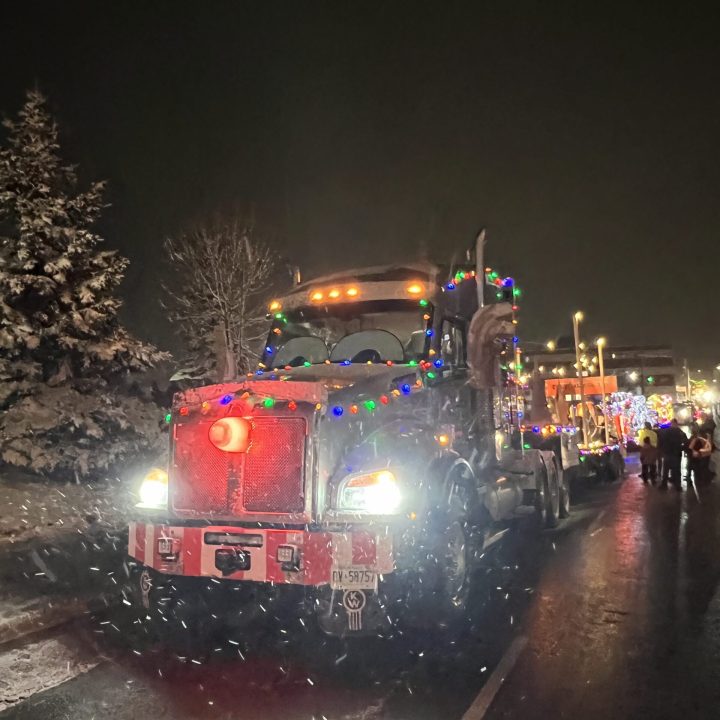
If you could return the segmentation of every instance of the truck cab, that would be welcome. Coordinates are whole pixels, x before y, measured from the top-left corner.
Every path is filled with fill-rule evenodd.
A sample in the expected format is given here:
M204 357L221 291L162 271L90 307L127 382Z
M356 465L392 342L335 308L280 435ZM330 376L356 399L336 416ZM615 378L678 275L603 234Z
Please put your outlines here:
M209 579L237 586L253 584L278 592L297 592L324 631L336 635L375 633L395 621L387 608L401 608L405 618L463 614L476 557L504 533L510 521L532 513L544 524L555 524L570 500L553 453L512 443L511 388L502 382L501 363L491 357L493 388L477 367L504 342L484 319L477 269L444 268L426 263L371 268L332 275L302 284L269 304L270 330L257 371L232 383L195 388L177 395L170 415L170 461L167 471L156 469L141 488L145 516L130 525L129 553L141 567L139 582L144 604L150 605L153 588L169 577Z

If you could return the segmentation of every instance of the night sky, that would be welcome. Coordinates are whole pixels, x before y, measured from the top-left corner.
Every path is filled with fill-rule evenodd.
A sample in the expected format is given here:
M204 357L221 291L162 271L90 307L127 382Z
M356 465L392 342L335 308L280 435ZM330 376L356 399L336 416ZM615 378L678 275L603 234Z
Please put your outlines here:
M108 242L133 261L124 287L127 323L145 337L170 347L173 341L159 305L163 238L214 214L255 207L256 216L281 251L310 274L343 267L416 258L424 247L434 259L447 261L471 243L480 225L489 228L488 262L517 279L524 292L522 336L538 340L569 333L571 311L580 307L587 314L586 337L603 332L611 343L674 343L679 359L688 353L695 363L720 363L720 337L715 320L720 243L720 48L717 19L700 8L667 10L655 3L499 2L215 2L36 3L4 3L0 13L0 113L15 115L26 88L36 85L47 94L61 127L65 157L79 163L84 178L108 178L110 207L100 227Z

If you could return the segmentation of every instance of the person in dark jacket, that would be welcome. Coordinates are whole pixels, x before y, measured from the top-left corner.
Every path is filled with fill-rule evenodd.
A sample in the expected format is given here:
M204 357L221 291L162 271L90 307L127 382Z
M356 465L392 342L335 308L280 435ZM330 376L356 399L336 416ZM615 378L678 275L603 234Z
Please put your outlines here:
M671 425L663 431L660 439L660 443L663 460L663 468L661 489L667 489L669 480L675 487L678 491L682 491L682 484L681 469L683 452L687 445L688 439L686 435L680 427L676 419L673 419Z
M709 463L712 450L712 444L696 423L691 426L691 435L687 447L687 453L688 461L687 466L686 481L689 487L692 477L697 488L698 483L703 483L709 481Z
M663 460L662 439L664 434L667 427L658 424L654 427L657 437L658 460L657 463L657 477L662 479L663 475Z

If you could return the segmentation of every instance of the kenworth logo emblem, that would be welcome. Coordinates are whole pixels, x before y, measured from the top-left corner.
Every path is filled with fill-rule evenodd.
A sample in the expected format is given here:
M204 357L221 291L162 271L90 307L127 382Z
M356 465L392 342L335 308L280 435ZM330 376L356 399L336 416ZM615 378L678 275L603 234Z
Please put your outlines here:
M344 592L342 601L348 617L348 629L352 631L358 631L362 629L362 612L366 604L366 596L364 591L360 590L350 590Z

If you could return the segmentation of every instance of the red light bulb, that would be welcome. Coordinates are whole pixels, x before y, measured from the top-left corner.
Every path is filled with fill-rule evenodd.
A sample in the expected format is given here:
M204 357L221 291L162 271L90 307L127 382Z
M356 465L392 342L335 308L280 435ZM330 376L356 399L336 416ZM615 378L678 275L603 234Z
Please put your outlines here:
M237 417L227 417L219 420L212 424L209 430L208 438L213 445L220 450L234 453L245 452L249 449L250 441L251 422L245 418Z

